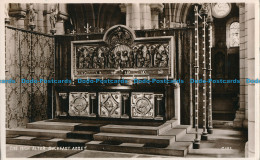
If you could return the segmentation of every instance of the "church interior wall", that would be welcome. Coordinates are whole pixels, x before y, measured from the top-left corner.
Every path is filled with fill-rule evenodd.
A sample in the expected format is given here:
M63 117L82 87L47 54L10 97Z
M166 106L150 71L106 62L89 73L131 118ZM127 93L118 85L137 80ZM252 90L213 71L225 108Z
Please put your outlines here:
M49 10L57 5L62 14L63 13L59 20L63 26L57 30L64 30L56 34L55 38L56 42L55 46L56 50L56 78L63 79L70 79L71 72L70 71L70 41L75 40L82 40L86 39L86 35L78 35L76 36L70 33L73 30L80 34L85 34L85 29L84 27L88 22L91 27L92 32L89 36L89 39L101 39L106 29L116 24L129 24L129 22L134 22L134 14L132 6L129 14L125 12L129 10L128 5L122 6L118 4L86 4L82 5L76 4L50 4L52 5L42 4L44 5L34 6L37 11L37 23L35 31L45 33L49 33L50 28L49 19L50 17ZM175 50L181 63L175 68L178 74L178 78L182 78L186 80L190 79L189 71L191 62L189 60L192 50L182 46L187 45L192 45L192 49L194 49L192 42L194 42L194 37L192 28L186 33L178 29L192 24L193 18L193 10L191 4L164 4L164 6L151 6L151 14L156 11L158 20L156 25L161 26L164 19L168 22L170 27L177 28L177 30L167 30L165 33L161 30L145 30L145 23L140 23L139 29L135 30L138 37L155 36L175 36ZM227 49L226 45L226 36L220 36L226 34L226 29L224 24L232 17L238 17L238 7L233 3L231 12L226 18L220 19L215 19L214 23L215 33L215 47L213 50L213 61L217 53L222 52L225 63L225 65L222 78L236 78L238 73L229 71L239 69L237 68L229 68L232 66L238 66L237 58L238 59L237 53L233 54L227 54L233 49ZM213 98L213 103L215 103L213 110L223 112L230 112L234 113L237 108L237 100L238 86L234 86L222 85L221 87L213 85L213 90L215 101ZM9 9L10 19L10 25L20 28L28 29L28 13L25 11L29 4L11 4ZM190 96L184 96L190 93L189 84L184 83L181 88L182 123L187 124L191 121L186 117L190 117ZM142 10L140 17L149 21L149 16L147 16L147 12ZM230 91L230 95L220 96L228 91ZM222 106L229 106L229 107L220 109ZM102 33L100 30L101 28L105 30ZM151 24L153 24L152 16L151 18ZM140 7L144 9L144 4ZM150 25L150 29L154 28ZM67 33L61 35L59 33ZM201 41L199 45L203 45ZM200 72L202 75L202 70Z

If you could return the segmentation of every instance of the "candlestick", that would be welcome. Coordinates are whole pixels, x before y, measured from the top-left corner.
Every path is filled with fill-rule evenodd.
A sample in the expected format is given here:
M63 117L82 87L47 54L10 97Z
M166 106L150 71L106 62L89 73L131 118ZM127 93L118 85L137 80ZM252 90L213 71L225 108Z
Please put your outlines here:
M212 25L213 19L210 13L210 17L209 15L207 21L209 25L208 29L209 35L208 33L209 39L209 46L208 63L208 79L211 79L212 66L211 61L211 57L212 41ZM208 108L207 106L208 110L208 133L211 134L213 133L212 115L212 82L210 82L208 86Z
M194 69L195 67L195 80L199 80L199 39L198 28L199 30L198 23L199 18L198 15L198 6L196 3L194 7L195 17L195 64ZM195 117L195 132L196 132L195 136L196 136L194 140L193 147L195 149L199 149L200 147L200 142L198 130L199 120L198 112L199 110L199 83L195 83Z
M207 15L205 10L202 7L201 11L202 10L201 12L203 13L203 69L202 67L203 71L203 80L207 81L206 80L206 15ZM206 125L206 108L207 104L206 97L207 99L206 94L206 89L207 85L205 82L203 85L203 98L202 96L203 100L203 130L201 138L201 140L206 140L208 139Z

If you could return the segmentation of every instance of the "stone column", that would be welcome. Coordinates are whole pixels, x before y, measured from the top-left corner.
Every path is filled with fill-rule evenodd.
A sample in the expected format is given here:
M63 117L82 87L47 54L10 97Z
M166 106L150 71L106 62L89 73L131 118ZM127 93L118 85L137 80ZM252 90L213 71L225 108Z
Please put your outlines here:
M132 5L130 4L126 4L126 26L127 26L131 28L132 27L131 23L132 15Z
M181 119L180 114L180 98L181 100L180 95L180 84L176 83L174 87L174 99L175 113L175 119L177 119L178 124L176 125L180 125L180 117Z
M45 11L44 22L44 27L45 25L44 29L45 31L43 32L48 33L50 33L51 28L50 19L50 15L51 9L55 7L54 4L45 4L44 9L45 9L44 13Z
M162 12L164 7L163 4L159 3L158 4L154 3L152 4L150 4L151 12L151 28L154 29L158 29L159 27L159 22L160 24L159 19L159 13Z
M243 122L245 118L245 109L247 104L246 100L247 94L247 89L246 91L247 85L245 82L246 80L246 67L247 69L246 62L246 57L247 59L246 50L246 46L245 23L245 6L244 4L240 4L238 5L239 9L239 15L240 33L240 49L239 53L240 65L240 85L239 104L239 108L237 112L236 110L236 115L234 121L234 127L238 128L242 128L243 126Z
M258 49L260 48L255 48L255 43L259 42L256 42L255 33L255 9L256 5L252 3L252 4L249 3L245 5L245 16L246 20L245 22L246 26L245 33L247 36L246 41L247 39L246 49L247 57L246 61L247 61L246 65L248 66L246 69L248 76L249 79L254 80L259 79L259 54ZM245 121L249 121L244 123L248 123L248 154L247 154L249 158L253 158L255 155L255 143L256 139L255 134L255 117L256 107L259 107L257 102L259 102L259 99L255 97L257 96L255 95L259 94L259 82L258 84L254 83L248 83L248 95L246 98L248 105L246 105L246 115L248 114Z
M131 20L132 24L132 28L133 30L137 30L141 29L141 24L140 26L141 22L140 9L140 4L138 3L133 3L132 6L132 18Z
M9 23L10 22L9 15L9 3L6 3L5 6L5 23Z
M149 29L153 28L151 26L151 11L150 4L141 4L141 11L140 9L141 13L141 29Z
M56 24L56 30L57 30L56 34L61 35L61 34L65 34L64 21L66 21L68 19L67 8L67 4L63 3L60 3L59 5L59 9L58 20Z
M36 29L38 32L43 32L44 34L44 22L43 24L44 20L43 13L44 8L44 4L40 3L38 3L37 6L38 13L37 17L36 26L37 24Z

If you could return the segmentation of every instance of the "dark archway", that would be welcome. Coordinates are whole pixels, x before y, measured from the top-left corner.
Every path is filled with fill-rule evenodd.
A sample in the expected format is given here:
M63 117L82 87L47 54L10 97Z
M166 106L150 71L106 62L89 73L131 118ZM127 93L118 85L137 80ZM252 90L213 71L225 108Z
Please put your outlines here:
M96 3L90 4L92 3L87 3L85 4L68 4L68 12L70 16L70 22L66 25L66 29L70 29L70 30L74 29L79 33L84 33L85 29L84 28L87 24L88 23L91 27L90 31L94 32L92 31L98 32L100 28L107 29L114 25L121 24L125 25L126 21L126 18L125 13L122 13L120 8L119 3L115 4L109 4L105 3L101 4Z

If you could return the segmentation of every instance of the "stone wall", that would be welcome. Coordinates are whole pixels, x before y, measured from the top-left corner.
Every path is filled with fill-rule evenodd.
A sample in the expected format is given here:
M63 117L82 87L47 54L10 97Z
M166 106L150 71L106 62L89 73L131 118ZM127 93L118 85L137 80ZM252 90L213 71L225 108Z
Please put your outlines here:
M34 30L35 31L47 34L50 34L51 27L50 22L50 17L51 9L53 9L57 8L57 17L56 30L57 30L56 34L63 34L65 33L64 26L64 21L68 19L67 8L67 4L50 4L36 3L32 4L26 3L9 3L9 4L5 6L5 11L7 14L5 15L5 19L11 26L23 29L30 30L29 25L29 8L31 4L32 6L35 14L34 23L36 26Z

